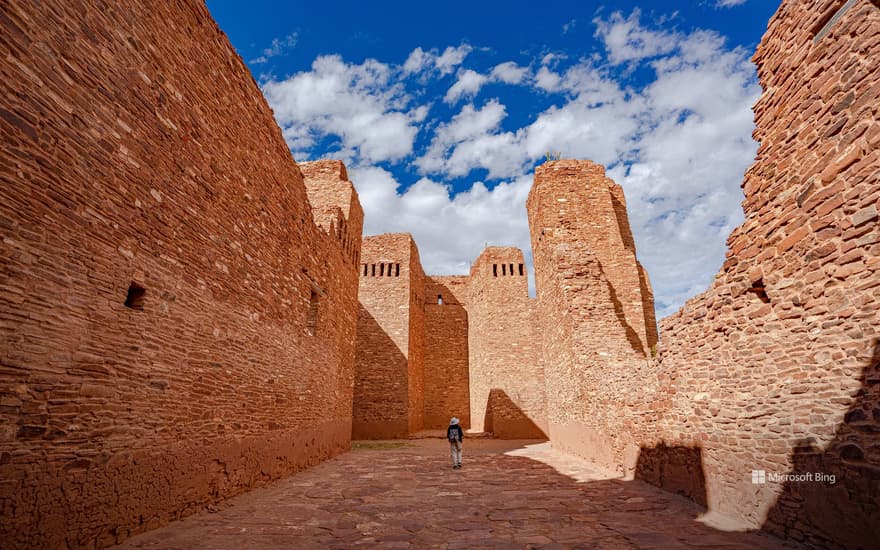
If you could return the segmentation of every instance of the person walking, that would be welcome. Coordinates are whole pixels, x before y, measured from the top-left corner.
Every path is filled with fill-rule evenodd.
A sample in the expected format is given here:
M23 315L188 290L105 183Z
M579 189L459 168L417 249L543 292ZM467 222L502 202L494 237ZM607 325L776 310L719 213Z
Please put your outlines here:
M450 444L453 464L453 469L461 469L463 435L463 431L459 424L459 420L457 417L453 417L447 430L447 438Z

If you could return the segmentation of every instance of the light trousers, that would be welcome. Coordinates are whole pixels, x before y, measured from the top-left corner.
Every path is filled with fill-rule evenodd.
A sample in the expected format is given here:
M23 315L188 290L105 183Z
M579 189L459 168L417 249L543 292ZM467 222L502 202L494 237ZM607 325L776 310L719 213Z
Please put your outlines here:
M461 465L462 455L462 442L458 441L450 441L451 453L452 458L453 466L457 465Z

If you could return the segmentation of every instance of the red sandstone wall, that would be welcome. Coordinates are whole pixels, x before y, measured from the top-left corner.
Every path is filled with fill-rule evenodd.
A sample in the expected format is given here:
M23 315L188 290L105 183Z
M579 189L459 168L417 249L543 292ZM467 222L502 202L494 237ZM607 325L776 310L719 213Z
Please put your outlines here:
M620 187L605 177L603 167L587 161L557 161L544 164L536 169L535 182L527 202L535 261L539 327L542 337L541 359L548 388L554 388L548 402L549 435L555 446L587 456L607 466L615 466L624 462L624 455L636 455L638 448L631 417L650 413L656 404L639 402L649 381L642 378L648 366L646 354L656 336L656 328L649 325L654 315L643 310L653 302L645 276L641 281Z
M388 438L405 437L418 422L411 422L412 415L421 415L420 397L410 395L421 388L421 337L414 333L414 327L423 327L423 320L416 310L423 307L423 277L414 242L409 234L386 234L364 238L362 248L359 293L360 310L358 320L353 422L355 438Z
M470 428L470 396L468 362L468 315L465 306L468 277L458 276L434 276L426 279L424 386L424 428L429 429L447 428L451 417L458 417L464 429Z
M3 2L0 41L0 130L4 145L0 154L0 534L4 547L102 547L310 465L348 448L357 284L356 266L334 237L314 226L303 182L270 111L245 66L200 2L145 3ZM132 281L147 289L141 310L123 306ZM315 309L309 304L314 286L324 289ZM310 310L316 312L314 336L308 330Z
M534 324L535 304L528 296L528 285L522 252L515 248L488 247L472 265L468 286L469 356L471 423L473 429L491 431L499 438L542 438L546 432L546 404L544 378L538 359L538 342Z
M880 250L877 213L880 194L880 11L876 2L858 1L817 41L818 31L845 2L824 0L817 2L785 1L773 19L755 57L764 93L755 106L756 138L761 143L756 160L743 181L746 221L728 238L728 258L711 287L663 322L658 371L671 400L663 434L677 445L701 445L710 506L793 538L821 546L876 547L880 542L880 333ZM837 484L750 484L751 469L797 473L823 471L837 476Z

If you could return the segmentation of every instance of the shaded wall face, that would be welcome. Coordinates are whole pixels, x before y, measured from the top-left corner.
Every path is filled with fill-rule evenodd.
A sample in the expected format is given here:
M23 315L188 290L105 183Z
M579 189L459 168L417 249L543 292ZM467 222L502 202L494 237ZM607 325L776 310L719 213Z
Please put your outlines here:
M2 98L0 169L0 317L0 481L0 541L15 547L104 546L315 463L348 448L357 286L356 268L336 241L313 224L304 185L271 113L250 74L202 4L131 3L109 9L63 3L6 2L2 8L5 27L0 75Z
M521 250L509 248L487 248L472 266L468 292L468 333L471 421L472 429L491 431L499 438L543 438L546 431L546 402L543 372L538 361L538 343L535 330L534 303L528 296L527 278Z
M364 238L361 259L358 301L360 305L357 335L353 413L353 437L363 439L404 437L410 430L410 363L414 348L411 330L413 279L410 260L411 255L409 235L382 235Z
M468 356L468 314L460 298L464 294L467 277L426 277L424 384L424 429L435 429L446 428L453 416L458 417L463 428L470 429L470 398Z

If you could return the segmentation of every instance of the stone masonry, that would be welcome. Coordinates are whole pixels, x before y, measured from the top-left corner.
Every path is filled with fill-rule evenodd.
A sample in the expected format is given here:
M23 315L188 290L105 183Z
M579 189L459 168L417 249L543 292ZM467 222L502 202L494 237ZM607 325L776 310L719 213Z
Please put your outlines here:
M0 238L0 546L102 548L349 450L351 438L398 438L460 418L464 427L506 438L548 437L553 447L588 459L603 468L686 496L715 512L816 548L880 547L880 3L876 0L783 0L754 56L763 92L755 107L757 158L743 180L745 222L729 236L727 260L709 288L663 322L659 342L649 278L637 259L622 189L595 162L555 160L538 166L527 205L538 297L529 299L523 253L510 247L486 247L465 276L426 276L414 241L408 233L362 237L363 212L341 161L294 162L268 107L246 67L200 2L38 2L10 0L0 6ZM647 509L639 500L626 500L614 514ZM622 480L604 489L622 495Z
M400 438L422 429L446 429L452 416L457 416L465 428L493 433L498 438L546 438L545 388L535 332L535 300L529 298L527 276L522 252L517 248L487 247L474 263L469 276L424 276L416 246L410 234L386 234L364 238L360 271L359 314L354 401L354 438Z
M12 2L0 6L0 135L0 472L0 547L103 547L319 462L349 448L357 303L357 269L363 212L339 162L297 167L254 80L201 2Z
M470 380L472 425L474 429L489 431L502 438L545 438L546 428L546 410L544 377L537 355L538 348L534 320L535 300L528 297L528 284L523 255L519 249L510 247L489 247L484 250L471 267L469 282L469 376Z
M422 427L423 390L422 386L424 347L424 276L415 243L409 234L387 234L364 238L360 271L359 302L354 398L353 436L358 439L403 437Z
M542 358L548 387L555 390L547 404L551 442L602 464L688 496L716 511L818 548L876 548L880 542L880 278L878 212L880 197L880 9L877 2L833 0L810 1L784 0L754 57L764 91L755 108L758 154L743 183L746 221L729 236L727 260L709 289L662 322L662 340L655 360L643 354L653 335L641 332L636 298L617 289L620 271L606 268L608 260L592 246L589 233L578 233L588 222L569 209L571 197L547 189L575 175L576 167L568 162L539 166L529 205L538 292L538 326L542 326ZM786 482L753 483L752 471L796 477ZM598 166L582 171L591 188L602 180ZM814 481L817 474L834 477L835 481Z
M566 262L569 272L551 276L538 271L538 301L528 297L528 279L521 250L508 247L487 247L474 263L468 276L424 277L413 239L407 234L391 234L365 238L360 273L360 303L354 412L356 438L402 437L420 428L445 428L451 415L461 417L463 426L504 438L551 438L559 447L577 451L585 440L614 452L599 432L608 427L596 401L585 400L584 377L597 377L600 370L577 371L573 357L582 358L591 347L605 366L605 377L645 369L657 342L652 293L644 271L636 259L622 189L604 176L604 168L587 161L558 161L540 166L530 201L534 227L546 236L535 243L536 258L555 253ZM591 325L581 324L563 340L545 336L569 326L554 319L561 314L563 319L579 314ZM584 278L583 258L593 258L594 278ZM607 395L604 405L631 398L620 394ZM538 307L545 307L548 320L539 319ZM413 393L419 391L423 405L420 409ZM547 399L547 387L553 387L554 399ZM545 381L545 368L554 377Z
M537 324L542 332L540 360L548 389L553 388L552 397L547 400L548 435L555 446L595 458L606 464L615 464L623 460L622 453L631 452L625 415L642 393L644 381L641 375L646 370L656 338L651 289L636 258L621 188L605 176L603 167L588 161L549 161L536 169L534 184L527 202L534 257L537 294Z
M426 279L425 323L426 329L425 344L424 395L423 423L425 429L443 429L447 427L451 416L456 415L464 428L472 428L471 415L469 364L469 320L466 302L468 276L431 276Z

